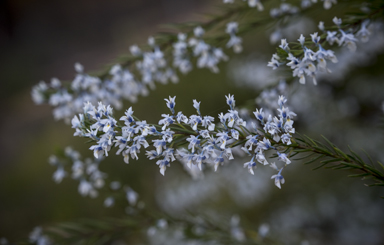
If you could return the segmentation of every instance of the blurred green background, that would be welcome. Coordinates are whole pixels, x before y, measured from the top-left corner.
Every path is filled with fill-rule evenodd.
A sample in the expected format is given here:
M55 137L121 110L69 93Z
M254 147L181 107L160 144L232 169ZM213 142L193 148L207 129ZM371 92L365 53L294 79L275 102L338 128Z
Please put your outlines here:
M86 71L97 71L114 62L117 56L128 53L129 45L145 43L148 36L160 31L159 24L205 20L203 13L217 12L221 1L193 0L130 0L94 1L84 0L71 2L58 0L0 1L0 71L2 112L0 147L0 236L12 241L26 236L36 225L45 225L87 217L92 218L109 216L124 217L124 205L109 209L103 208L103 198L90 199L81 197L77 191L77 183L67 177L59 186L53 182L52 175L55 169L47 163L48 156L70 144L85 157L93 156L82 138L73 138L73 130L62 122L54 122L49 106L35 106L30 97L30 88L41 80L49 81L53 76L63 80L71 80L74 76L73 63L78 62L84 65ZM383 199L378 198L384 193L380 188L367 188L362 181L346 177L350 173L325 170L310 171L314 167L293 162L284 175L287 182L281 190L274 188L270 169L259 167L254 178L259 178L264 184L264 190L256 188L252 193L253 180L243 186L222 183L215 196L202 197L193 208L195 213L209 210L228 215L238 213L246 225L255 229L262 223L271 223L272 234L284 236L284 231L295 233L299 240L308 240L313 244L324 242L343 244L384 244ZM314 95L313 101L306 101L313 112L308 119L298 113L297 129L319 140L322 134L343 145L349 144L356 148L364 147L375 158L383 157L383 131L378 127L380 95L384 101L383 90L383 54L377 53L367 67L358 67L336 83L325 81L316 87L311 84L295 88ZM201 101L202 113L214 116L226 109L224 94L235 94L236 104L241 105L257 97L260 91L256 88L242 84L231 72L234 63L262 58L268 60L276 45L269 45L269 37L262 29L251 33L244 37L245 53L236 56L230 51L225 51L235 60L221 65L219 74L214 74L207 70L194 71L186 76L180 76L180 84L160 85L146 97L140 98L138 103L133 105L136 116L149 122L158 122L162 113L168 113L163 99L173 95L177 96L177 109L188 115L194 112L192 98ZM124 164L121 156L112 155L102 162L100 169L122 182L128 184L137 192L148 208L167 211L167 195L178 193L182 185L197 186L176 162L167 170L165 178L161 176L155 163L146 160L143 153L140 161L130 161L129 165ZM340 114L341 107L333 103L352 96L359 107L358 113L350 115ZM232 192L237 192L232 186L249 189L249 205L241 205ZM204 180L196 180L211 185L224 179L213 180L215 173L209 172ZM341 5L331 10L332 14L343 11ZM315 16L315 22L331 14ZM236 167L244 171L241 163L236 163ZM221 170L221 175L225 176L227 170ZM368 85L362 88L360 82ZM126 103L124 109L131 105Z

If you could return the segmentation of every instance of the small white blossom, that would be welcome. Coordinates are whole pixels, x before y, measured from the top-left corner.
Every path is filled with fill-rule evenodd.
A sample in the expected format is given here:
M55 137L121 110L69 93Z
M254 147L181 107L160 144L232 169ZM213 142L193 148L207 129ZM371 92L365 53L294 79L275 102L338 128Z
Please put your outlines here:
M369 22L367 21L363 21L361 25L361 28L356 34L357 37L361 37L361 41L364 43L368 42L369 41L369 37L371 34L371 33L367 28L367 26Z
M75 67L76 72L81 73L85 72L84 71L84 67L79 63L75 63L74 67Z
M53 176L54 181L57 183L61 183L62 179L68 174L64 171L63 167L59 167L56 171Z
M324 5L324 9L330 9L332 6L332 4L337 4L337 0L321 0L324 2L323 7Z
M303 34L301 34L299 39L298 40L303 47L305 40L305 36L304 38Z
M278 174L272 176L271 179L275 179L275 184L280 190L281 188L281 184L284 184L285 183L285 179L284 178L281 174L281 172L283 168L278 172Z
M340 18L334 17L333 20L334 24L338 26L340 29L340 25L342 24L342 19Z
M238 30L238 23L236 22L229 22L228 24L227 22L226 29L226 33L231 34L233 34L237 32Z
M286 40L287 39L281 39L281 45L279 45L280 48L286 51L288 51L289 47L288 48L288 44Z
M326 30L324 29L325 27L324 26L324 22L322 21L320 21L318 27L321 31L322 31Z
M200 26L196 27L194 30L194 34L196 37L200 37L204 35L204 29Z
M129 47L131 53L133 56L137 56L141 55L141 51L139 47L136 45L132 45L131 47L130 45L130 49Z
M129 187L126 190L126 196L128 203L132 206L136 205L136 204L138 200L138 195L134 190Z
M196 102L198 101L194 99L193 102L193 106L198 112L199 114L200 112L200 103L202 102Z
M108 208L113 206L115 201L113 197L109 197L105 199L104 202L104 206Z

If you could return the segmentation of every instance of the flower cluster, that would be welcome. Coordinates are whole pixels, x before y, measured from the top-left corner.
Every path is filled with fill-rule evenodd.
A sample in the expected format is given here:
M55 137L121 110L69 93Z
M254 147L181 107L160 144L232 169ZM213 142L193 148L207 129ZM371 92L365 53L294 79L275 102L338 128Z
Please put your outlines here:
M286 59L291 62L286 63L293 71L293 77L298 77L301 84L305 84L306 80L306 76L311 76L315 85L317 84L316 75L318 71L328 71L327 66L326 60L330 60L335 63L337 62L337 58L332 50L326 50L321 46L320 42L320 38L317 33L311 34L312 41L318 49L316 52L306 46L305 45L305 38L302 34L298 40L300 43L303 50L304 55L301 59L295 56L291 53L287 43L286 39L282 39L279 47L288 53L288 57ZM267 64L274 69L285 63L280 63L280 57L276 54L274 54L271 61Z
M332 45L336 42L339 46L347 46L350 51L354 52L356 49L356 45L357 39L353 33L344 31L341 27L342 21L340 18L334 17L333 20L334 24L338 27L338 31L325 31L324 25L321 21L318 26L321 31L326 32L326 41L331 45ZM363 42L367 42L368 41L368 37L370 33L366 27L368 23L368 22L364 21L362 24L361 28L356 34L356 36L361 36Z
M178 36L178 41L173 44L173 58L174 56L173 62L173 66L178 69L181 73L185 74L192 70L192 65L187 48L188 48L188 43L186 42L187 36L187 35L183 33L179 33Z
M238 32L238 23L236 22L231 22L227 24L226 33L228 33L230 35L230 39L226 45L227 48L229 48L233 47L234 52L236 53L240 53L242 50L242 45L241 47L242 42L242 38L236 36L236 32Z
M213 72L217 73L219 70L217 66L220 61L226 61L228 58L224 53L221 48L217 48L210 45L205 42L202 38L205 32L202 27L199 26L194 29L194 37L189 39L189 45L193 51L193 56L198 57L197 62L197 68L209 68Z
M279 95L282 95L287 94L288 89L288 85L285 80L281 79L276 86L274 86L268 89L264 89L255 100L256 104L265 108L267 112L275 110L280 107L279 106L275 101L279 99Z
M287 101L284 96L280 96L278 102L280 109L278 109L279 117L272 118L270 114L267 118L262 109L254 111L254 114L257 120L259 120L265 133L269 133L275 143L280 141L286 145L290 145L292 135L295 131L292 118L297 115L284 106ZM277 148L272 145L270 140L264 137L262 141L257 139L257 135L251 135L247 136L248 140L242 149L252 157L250 161L244 164L244 167L248 167L248 171L252 174L254 174L253 170L256 166L256 161L264 165L268 165L269 164L265 156L264 151L275 150L279 160L285 163L284 167L278 169L275 163L271 163L270 166L274 169L278 171L278 175L273 175L272 178L275 178L275 185L281 189L280 183L284 183L284 179L281 175L283 168L291 162L287 154L279 152Z
M276 19L285 19L276 23L272 28L270 34L270 44L276 44L281 40L283 36L288 37L295 35L296 30L301 32L306 29L305 25L299 23L307 23L308 20L305 19L305 17L301 17L298 15L318 2L317 0L301 0L300 7L294 5L290 3L283 2L277 7L271 8L269 13L270 13L271 18ZM325 1L324 8L328 9L332 6L327 3L332 1ZM296 18L289 18L294 17Z
M147 83L150 87L154 87L154 82L167 83L169 80L177 83L178 79L173 69L168 66L166 61L164 57L164 54L156 44L155 40L152 36L148 39L148 43L152 50L148 52L143 52L136 46L131 47L131 51L132 55L141 57L136 63L136 69L140 72L141 76L142 82L147 85Z
M133 62L134 66L128 67L124 67L119 64L112 66L106 78L91 76L85 73L83 66L78 63L75 64L75 69L77 73L74 79L71 83L62 83L58 78L53 78L49 84L42 82L33 87L31 94L34 101L37 104L47 103L54 107L53 112L54 118L58 120L64 119L67 123L77 113L81 112L85 102L97 103L99 101L111 105L117 109L121 109L122 105L122 100L137 101L138 96L148 94L148 87L154 90L156 82L165 84L170 81L175 83L179 80L177 74L176 69L185 74L192 70L193 66L191 60L192 56L197 57L197 68L207 68L214 72L220 71L217 66L219 62L229 60L222 49L211 46L204 41L203 37L205 30L199 26L193 30L194 36L187 40L187 34L179 33L177 42L171 44L173 47L173 60L168 60L165 54L156 43L153 37L148 38L149 51L143 51L136 45L130 46L130 51L133 57ZM241 39L235 35L237 28L237 24L233 22L228 25L226 30L230 35L230 39L227 45L228 48L233 48L237 52L241 52Z
M72 127L76 130L75 135L89 138L97 143L90 147L96 158L107 156L112 147L118 148L116 154L122 154L125 162L129 163L129 158L137 160L142 148L147 149L151 144L154 150L146 150L147 157L151 160L156 159L162 175L164 175L166 169L177 157L190 168L196 166L201 170L206 167L213 167L215 171L224 163L225 159L230 160L234 159L232 149L238 145L243 145L242 150L252 157L251 161L244 164L250 173L254 174L254 170L257 161L265 165L269 164L264 153L269 150L275 151L279 160L287 164L291 163L287 155L278 151L274 144L285 145L290 145L292 135L295 131L292 118L296 115L285 106L286 100L284 96L280 96L278 102L278 116L266 115L261 108L253 113L264 129L258 129L255 124L247 128L247 122L240 117L239 113L235 108L235 100L233 95L227 95L226 101L230 108L227 112L218 114L219 123L214 125L214 118L210 116L202 116L200 109L200 102L194 100L193 105L197 113L188 117L180 111L176 113L175 109L176 101L176 96L165 100L171 114L163 114L157 125L151 125L134 117L132 108L128 109L120 119L124 126L120 126L112 114L112 108L101 103L96 107L87 102L84 107L84 113L74 117L72 121ZM185 148L174 149L184 144L189 145ZM282 167L278 172L281 174Z
M327 59L334 63L338 62L333 50L325 50L322 45L325 41L330 45L336 43L340 46L347 46L350 51L354 52L356 49L356 43L358 40L353 33L344 31L341 27L342 20L336 17L333 20L334 24L338 27L338 31L326 31L323 22L320 22L318 27L326 36L325 40L321 40L321 38L318 33L310 34L311 40L317 51L315 51L307 47L311 43L306 42L306 39L302 34L298 40L302 48L301 54L304 57L300 58L293 55L286 40L282 38L280 48L285 51L288 55L285 59L290 62L283 62L283 59L278 54L274 54L270 62L268 62L268 66L276 69L283 64L285 64L293 70L293 77L298 77L301 84L305 84L306 80L306 76L312 77L314 85L317 84L316 76L318 72L331 72L327 67ZM363 21L359 30L356 30L356 36L361 37L362 42L367 42L371 33L368 29L368 21Z
M97 159L95 160L88 158L83 161L81 158L81 155L70 147L65 147L65 156L72 164L71 169L72 173L71 175L72 179L79 181L78 192L83 196L89 196L93 198L98 197L98 189L104 187L107 175L99 170L99 164L102 159ZM54 155L52 155L49 159L50 164L57 167L57 170L53 173L53 178L56 183L60 183L68 174L65 170L65 166L67 162Z
M100 191L103 187L107 187L107 174L99 170L99 166L102 159L101 158L95 159L87 158L82 160L80 153L74 150L70 147L66 147L64 153L64 157L60 157L53 155L49 158L49 163L57 168L53 175L53 178L56 183L60 183L68 174L64 169L70 167L72 172L71 175L72 179L79 181L78 190L81 196L89 196L93 198L98 196ZM104 207L110 207L114 205L116 198L123 194L125 195L129 205L133 206L136 205L138 198L138 194L128 186L122 186L120 182L116 181L110 181L109 186L110 190L115 193L107 197L104 202ZM67 164L69 160L70 164Z
M94 103L101 101L112 105L117 108L121 108L122 104L122 99L130 100L132 102L136 101L139 94L143 95L147 94L147 89L144 84L135 80L132 74L127 70L118 65L112 67L110 71L111 78L109 79L103 80L97 77L91 76L85 73L83 68L79 63L75 64L75 69L77 73L73 81L69 84L64 84L54 77L49 84L42 81L32 89L32 97L35 103L39 104L47 102L54 107L53 112L54 118L57 120L65 119L67 123L73 116L75 114L82 111L83 106L85 101L90 101Z

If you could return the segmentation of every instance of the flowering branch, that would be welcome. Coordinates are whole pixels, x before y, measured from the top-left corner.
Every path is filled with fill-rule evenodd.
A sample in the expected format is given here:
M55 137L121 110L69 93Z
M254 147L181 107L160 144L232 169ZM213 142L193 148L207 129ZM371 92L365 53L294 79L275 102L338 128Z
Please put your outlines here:
M287 151L295 152L294 154L300 153L311 152L311 153L299 159L293 159L296 160L302 160L307 159L304 164L308 164L320 161L320 165L313 169L318 169L324 167L333 169L356 170L360 172L359 174L350 175L350 177L363 177L363 179L368 179L372 178L375 182L374 184L370 184L367 186L384 186L384 166L381 162L377 161L377 163L380 169L377 169L370 156L366 153L367 157L371 164L366 163L359 155L350 148L349 149L350 153L345 153L326 138L322 136L327 143L327 144L322 143L307 136L304 136L299 138L295 138L295 142L287 147Z
M223 164L225 158L229 160L234 159L232 150L239 145L252 159L244 165L252 175L257 162L265 165L269 165L278 172L273 178L277 187L281 188L281 184L285 181L282 175L282 170L291 162L290 158L301 152L311 152L317 155L310 159L308 163L327 158L320 162L322 167L330 163L334 169L348 169L353 168L363 172L360 177L371 177L378 181L375 185L383 185L384 175L372 166L365 163L355 152L351 151L351 155L345 153L328 141L328 147L321 143L306 137L296 138L291 141L292 135L295 131L292 118L295 114L284 106L287 100L281 95L278 102L279 108L279 117L266 116L262 109L256 109L254 115L263 128L257 128L254 120L248 120L248 123L240 117L238 111L234 109L235 101L233 96L227 95L227 103L231 109L225 114L219 113L220 124L215 125L211 116L202 116L200 109L200 102L194 101L194 106L198 115L192 115L188 118L181 112L175 113L176 97L165 99L172 115L162 114L162 118L157 125L141 121L133 116L132 108L129 108L121 119L125 126L120 126L113 116L111 107L100 103L97 108L89 103L84 106L84 113L74 117L72 121L72 127L76 129L76 136L88 137L97 144L90 147L96 158L107 156L112 147L118 147L117 154L122 154L126 163L132 158L137 160L140 149L149 147L148 141L152 141L155 150L145 151L149 160L158 159L156 163L160 169L160 173L164 175L166 169L177 157L187 165L189 169L196 167L201 170L205 167L212 166L216 172L219 165ZM273 150L278 160L286 164L280 168L274 163L268 163L264 151ZM313 155L311 154L300 158L304 159ZM188 149L176 149L184 146Z
M331 72L327 67L327 59L334 63L338 62L333 50L325 50L324 47L333 45L335 42L340 46L347 46L350 51L354 52L356 49L356 42L359 40L355 37L360 37L362 42L368 42L370 33L369 26L372 22L372 20L382 15L384 7L380 5L380 7L371 13L358 17L354 16L353 20L349 20L343 26L341 18L334 17L333 21L336 27L324 28L324 22L320 22L318 27L324 33L320 36L317 32L312 34L310 39L304 37L302 34L298 40L300 44L294 43L290 43L293 49L290 49L286 39L282 39L277 53L273 55L271 60L268 64L269 67L276 69L282 65L285 65L291 68L293 77L298 77L301 84L305 84L306 80L306 76L312 77L314 85L317 84L316 76L318 72ZM312 45L317 51L312 50Z
M264 152L272 150L279 156L278 160L285 163L284 167L278 168L274 162L270 166L279 173L273 176L276 186L281 188L280 184L285 182L281 174L283 169L291 162L285 153L280 153L270 140L264 137L263 131L257 128L255 119L247 122L240 117L238 112L235 108L235 101L233 95L229 95L225 97L230 108L227 113L219 113L220 124L214 125L212 116L202 116L200 109L200 102L192 101L198 115L192 115L188 118L181 112L175 113L176 97L165 99L172 114L162 114L162 118L157 125L149 124L145 121L141 121L134 117L132 108L129 108L121 119L125 126L120 126L112 114L112 107L103 105L101 101L96 109L90 102L84 105L84 114L72 118L72 127L76 129L75 136L87 137L98 144L90 147L96 158L107 155L113 146L119 148L116 154L122 154L126 163L132 158L137 160L140 149L149 147L148 141L152 141L155 150L145 151L149 160L158 159L156 163L160 167L160 172L163 176L167 167L178 157L191 169L195 166L201 170L205 167L210 166L216 171L219 165L223 164L225 158L229 160L234 159L232 151L236 146L242 145L242 148L252 159L244 164L250 173L254 174L253 170L258 162L264 165L269 165L265 157ZM295 131L292 118L297 115L284 106L287 100L281 95L278 102L279 108L279 117L266 116L262 109L257 110L253 113L266 132L272 135L273 142L281 142L286 145L290 145L292 135ZM188 144L187 149L174 149Z
M79 194L83 196L89 196L92 198L97 198L102 192L104 200L104 206L108 208L114 206L116 201L123 199L132 207L142 205L138 201L138 194L129 186L123 185L118 181L114 181L109 179L107 174L99 170L100 162L104 159L100 158L96 159L87 158L83 159L79 153L70 147L66 147L64 152L57 155L52 155L49 159L49 163L57 168L53 175L53 178L56 183L61 183L63 179L69 175L69 171L71 171L71 178L79 182L78 189Z

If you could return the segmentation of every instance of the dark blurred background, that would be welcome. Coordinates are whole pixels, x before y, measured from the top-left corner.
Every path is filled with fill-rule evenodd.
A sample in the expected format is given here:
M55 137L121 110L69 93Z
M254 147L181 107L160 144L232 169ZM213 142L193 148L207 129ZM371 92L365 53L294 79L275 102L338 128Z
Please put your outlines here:
M161 24L205 20L204 13L215 13L222 0L134 0L126 1L116 0L46 1L42 0L12 1L0 0L0 73L2 110L0 124L0 238L5 237L12 241L25 236L37 225L46 225L66 221L75 221L80 218L93 218L109 216L120 217L125 215L123 206L105 210L102 198L82 198L77 191L77 182L67 178L58 186L51 178L55 168L49 165L47 160L49 156L65 146L71 145L86 157L93 156L82 138L72 138L73 130L62 122L55 122L49 106L35 106L30 97L31 87L42 80L49 82L52 76L64 81L73 79L75 74L73 66L76 61L82 63L87 71L96 71L104 68L106 64L114 64L119 55L127 54L130 45L146 43L147 37L162 30ZM310 171L315 166L305 166L298 163L287 168L283 190L278 190L270 179L272 173L270 169L258 167L256 176L249 175L240 162L217 173L207 173L206 178L200 182L192 181L177 162L166 173L166 177L161 177L155 163L144 160L144 154L139 161L131 161L129 165L123 164L122 157L112 155L102 163L101 169L136 190L149 208L177 214L185 209L199 210L202 206L208 210L230 215L238 212L246 224L257 229L258 225L268 222L282 240L289 234L302 241L308 240L313 244L321 244L326 241L331 244L383 244L384 214L381 209L384 203L379 197L384 192L377 188L366 188L360 180L346 177L350 173L327 170ZM320 133L343 145L350 144L356 148L364 147L376 157L382 157L382 131L377 127L379 104L383 91L382 54L378 53L368 67L359 67L348 73L338 83L327 80L315 87L309 81L307 86L295 87L294 91L304 91L287 98L294 104L302 107L297 122L300 131L320 140ZM245 75L255 79L262 75L244 71L241 76L233 76L231 71L238 63L262 60L264 66L277 45L269 45L269 35L259 31L244 37L245 52L237 57L226 51L234 60L220 66L222 73L214 74L206 70L194 71L187 76L180 76L180 84L159 85L148 97L140 98L138 103L133 105L136 116L156 123L167 110L163 98L177 94L177 109L188 115L193 113L192 99L202 100L202 112L214 116L226 109L224 94L235 94L237 106L259 95L259 88L241 83ZM343 10L341 6L332 9L329 16ZM359 109L351 113L343 114L357 104ZM369 81L370 86L362 86L360 81ZM325 17L320 15L314 17L316 21ZM192 186L198 189L194 194ZM220 186L211 189L206 186ZM126 103L124 109L131 105Z

